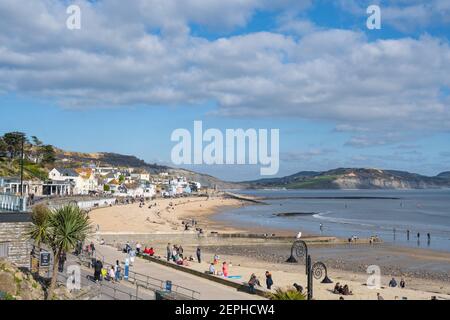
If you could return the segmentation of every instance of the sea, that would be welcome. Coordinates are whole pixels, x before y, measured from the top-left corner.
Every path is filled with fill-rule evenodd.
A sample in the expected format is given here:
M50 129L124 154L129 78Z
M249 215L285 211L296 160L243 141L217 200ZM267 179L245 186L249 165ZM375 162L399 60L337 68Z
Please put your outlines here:
M237 190L233 190L234 193L254 196L262 198L267 205L251 205L224 211L212 218L236 227L247 226L270 230L289 230L311 234L349 238L353 236L361 238L367 238L371 236L379 236L384 242L396 245L450 252L450 189L427 189L423 190Z

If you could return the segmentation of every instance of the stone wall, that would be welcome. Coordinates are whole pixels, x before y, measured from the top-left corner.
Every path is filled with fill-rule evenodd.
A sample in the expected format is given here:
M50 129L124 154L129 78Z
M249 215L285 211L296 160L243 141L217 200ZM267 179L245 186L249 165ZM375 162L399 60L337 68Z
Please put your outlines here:
M27 238L26 233L28 228L31 224L31 222L23 222L12 221L4 222L0 221L0 244L3 247L7 246L7 255L6 259L11 262L20 267L29 267L30 260L29 255L31 248L31 244Z
M101 232L96 235L97 240L104 239L107 244L113 246L122 245L128 242L132 244L139 242L144 245L154 246L163 245L167 245L167 243L178 244L182 244L183 246L210 245L227 245L252 244L266 243L269 241L272 243L277 242L281 243L292 242L292 238L276 237L272 237L266 238L261 235L241 234L211 234L199 236L197 233L173 233L161 234L157 233L149 234L139 234L101 233Z

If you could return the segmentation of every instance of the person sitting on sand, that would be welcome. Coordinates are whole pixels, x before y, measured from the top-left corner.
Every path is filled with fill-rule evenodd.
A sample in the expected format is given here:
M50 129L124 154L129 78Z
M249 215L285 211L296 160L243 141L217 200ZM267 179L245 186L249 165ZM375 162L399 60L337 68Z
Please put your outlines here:
M152 257L154 256L155 252L152 246L149 250L148 248L148 255Z
M342 295L352 295L352 291L350 291L348 286L347 284L345 285L344 286L342 290Z
M340 294L341 292L341 286L339 282L337 282L334 288L333 293L336 294Z
M377 296L377 300L381 301L384 300L384 299L378 291Z
M209 269L209 274L215 275L215 268L214 263L211 263Z
M394 277L390 280L389 285L389 287L393 287L391 288L397 287L397 283Z
M406 284L403 278L402 278L400 282L400 288L403 288L401 289L405 288Z
M300 285L299 285L296 283L293 284L294 288L298 291L296 292L303 293L304 288Z
M214 258L213 262L215 266L216 265L218 264L220 259L218 255L215 255Z

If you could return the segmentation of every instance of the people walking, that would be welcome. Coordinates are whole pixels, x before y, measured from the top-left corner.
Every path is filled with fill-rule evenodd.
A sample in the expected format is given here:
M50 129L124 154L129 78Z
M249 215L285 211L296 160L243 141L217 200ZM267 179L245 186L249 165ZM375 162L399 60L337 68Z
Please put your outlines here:
M99 260L97 260L94 266L94 281L98 282L99 280L100 282L101 269L102 271L103 266L102 262Z
M120 280L121 276L121 269L120 265L119 260L116 260L116 265L114 266L115 276L115 281L118 282Z

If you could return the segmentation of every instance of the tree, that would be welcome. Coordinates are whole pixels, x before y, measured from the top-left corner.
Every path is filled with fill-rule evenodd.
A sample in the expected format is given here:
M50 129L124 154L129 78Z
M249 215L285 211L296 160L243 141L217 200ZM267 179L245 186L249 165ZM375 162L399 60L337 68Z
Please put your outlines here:
M53 164L56 160L56 153L53 146L49 145L45 145L40 148L41 149L42 157L42 163L47 164Z
M32 224L28 231L28 236L35 241L35 246L39 248L42 243L46 243L48 234L48 227L49 217L51 212L47 206L41 204L34 207L31 214Z
M27 144L27 139L25 134L20 132L10 132L12 133L7 133L3 136L3 140L6 144L6 148L8 156L12 159L14 159L20 156L22 148L22 142Z
M47 299L51 299L56 285L59 260L61 253L73 250L79 241L83 242L91 233L91 225L88 216L78 206L68 205L57 210L51 211L47 214L35 214L36 223L46 227L40 229L34 226L34 232L29 233L31 239L35 241L40 240L51 248L53 255L53 271L50 286L47 292Z
M0 158L5 157L6 157L7 153L7 145L4 140L3 137L0 137Z
M105 184L103 188L104 192L109 192L110 190L110 186L106 184Z
M32 138L32 141L34 145L38 147L41 146L42 146L42 144L44 143L35 136L30 137Z

